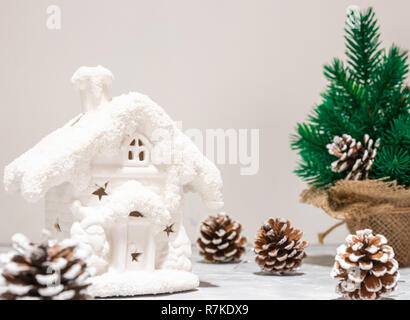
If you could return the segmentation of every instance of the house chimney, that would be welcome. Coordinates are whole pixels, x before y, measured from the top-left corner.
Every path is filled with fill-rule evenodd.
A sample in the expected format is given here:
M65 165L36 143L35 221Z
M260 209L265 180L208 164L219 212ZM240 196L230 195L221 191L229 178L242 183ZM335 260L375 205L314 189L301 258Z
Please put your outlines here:
M97 109L103 103L112 100L108 92L111 86L112 82L114 78L112 73L107 69L101 66L93 67L87 67L83 66L76 71L72 77L71 81L80 91L82 107L82 111L84 114L93 110Z

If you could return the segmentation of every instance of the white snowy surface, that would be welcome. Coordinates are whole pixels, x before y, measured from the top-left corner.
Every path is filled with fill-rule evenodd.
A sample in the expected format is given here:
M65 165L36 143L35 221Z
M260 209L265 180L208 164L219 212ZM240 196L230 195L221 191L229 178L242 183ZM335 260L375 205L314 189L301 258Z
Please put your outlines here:
M320 299L324 300L331 299L342 299L335 291L337 281L331 278L330 274L336 253L337 245L314 245L307 248L308 257L304 259L301 269L293 275L285 276L268 275L261 273L259 268L254 261L254 255L248 246L245 256L241 263L225 264L213 264L205 263L199 255L197 248L193 248L193 272L200 277L199 289L186 292L172 294L141 296L127 299L169 299L173 300L186 299L216 299L243 299L248 300L263 299ZM410 268L400 268L401 277L399 281L397 291L393 292L390 298L403 300L410 299Z
M335 291L337 281L330 277L337 245L314 245L307 248L308 257L304 261L300 271L290 276L263 275L253 259L253 254L248 246L243 262L234 264L209 264L202 261L196 248L193 249L193 271L199 277L200 283L198 289L179 293L141 296L125 298L126 299L169 299L173 300L186 299L243 299L247 300L258 299L341 299ZM410 268L400 268L401 277L398 284L398 289L390 295L390 299L405 300L410 299Z

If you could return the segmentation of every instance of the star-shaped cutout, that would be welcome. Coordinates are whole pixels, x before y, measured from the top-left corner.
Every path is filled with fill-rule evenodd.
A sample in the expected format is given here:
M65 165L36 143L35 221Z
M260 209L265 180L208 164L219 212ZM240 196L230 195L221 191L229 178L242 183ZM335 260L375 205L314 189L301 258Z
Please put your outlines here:
M62 232L61 226L60 225L57 219L55 225L54 223L54 227L58 232Z
M170 233L174 233L174 232L173 228L174 224L170 224L172 225L166 226L166 228L162 231L166 232L168 237L169 237Z
M108 182L106 182L104 186L105 187L99 187L98 185L96 186L100 188L98 189L91 194L96 195L97 195L100 201L101 201L102 197L104 196L108 196L108 194L106 192L106 187L107 189Z
M139 256L143 253L137 252L133 252L135 253L131 253L132 261L133 262L138 262Z

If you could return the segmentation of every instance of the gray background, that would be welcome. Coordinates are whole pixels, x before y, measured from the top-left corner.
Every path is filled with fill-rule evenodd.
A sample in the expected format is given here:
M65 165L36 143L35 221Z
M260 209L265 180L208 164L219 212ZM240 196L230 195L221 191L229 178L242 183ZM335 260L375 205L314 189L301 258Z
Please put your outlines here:
M260 128L260 172L253 176L239 176L239 166L226 165L220 166L224 178L225 210L243 224L246 235L252 240L258 227L270 216L286 217L303 230L307 239L312 242L317 242L316 234L336 222L320 210L299 203L299 194L305 186L292 172L296 164L296 154L289 149L289 137L298 121L302 121L315 103L319 102L319 93L326 85L321 66L335 56L344 56L343 31L346 7L353 3L365 7L371 4L375 7L382 29L384 44L390 45L393 41L406 48L410 47L409 14L410 5L408 1L350 1L312 0L308 1L238 0L157 0L153 1L61 0L0 0L0 87L1 99L0 120L0 168L4 166L32 146L42 137L60 126L80 112L79 94L72 88L69 80L74 71L81 65L94 66L100 64L110 69L116 77L112 90L112 96L135 90L147 94L167 110L173 119L182 121L184 128L239 128ZM7 194L0 188L0 243L8 243L12 233L23 232L37 241L43 224L42 203L28 204L18 195ZM198 223L209 213L197 196L189 195L186 205L188 231L193 239L197 233ZM48 30L46 26L46 8L54 3L62 9L62 30ZM348 231L342 226L327 238L329 243L342 241Z

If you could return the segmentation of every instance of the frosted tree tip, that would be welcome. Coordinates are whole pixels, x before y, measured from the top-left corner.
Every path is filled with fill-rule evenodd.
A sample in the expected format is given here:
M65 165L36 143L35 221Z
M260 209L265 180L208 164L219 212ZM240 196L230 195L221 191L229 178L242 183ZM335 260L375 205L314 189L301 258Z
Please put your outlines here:
M347 8L346 13L348 16L352 14L360 14L360 7L356 5L349 5Z
M361 11L359 6L355 5L349 5L346 11L347 19L347 24L351 29L355 29L359 28L360 24Z

